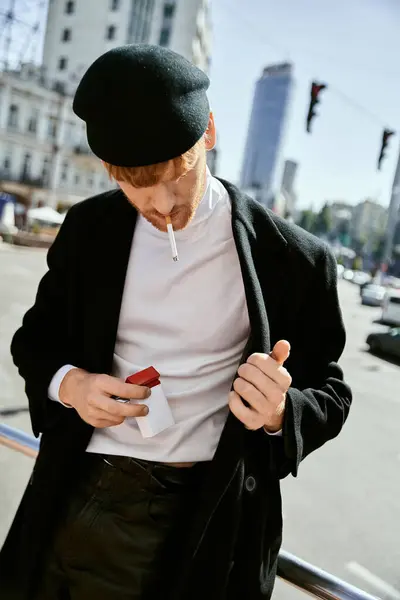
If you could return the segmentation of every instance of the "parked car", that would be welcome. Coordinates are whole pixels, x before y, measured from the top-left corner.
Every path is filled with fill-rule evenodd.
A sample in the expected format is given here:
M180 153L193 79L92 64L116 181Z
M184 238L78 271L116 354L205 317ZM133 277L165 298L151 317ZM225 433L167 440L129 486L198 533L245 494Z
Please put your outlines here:
M361 304L369 306L383 306L384 298L385 300L386 289L385 287L375 284L370 283L362 286L360 293L361 293Z
M385 285L387 285L392 288L396 289L400 289L400 278L399 278L392 276L386 276L385 279Z
M355 271L353 275L352 282L357 285L363 285L367 283L370 283L372 278L370 274L362 271Z
M374 283L373 279L372 281L366 282L360 285L359 288L360 293L360 297L362 296L362 292L364 288L372 284L373 283Z
M386 332L382 332L372 333L368 335L366 342L372 352L389 354L398 358L400 358L400 328L393 328Z
M343 272L343 279L345 279L347 281L352 281L354 274L353 270L347 269Z
M342 278L343 274L345 269L343 265L339 264L337 264L337 275L338 279Z
M400 290L390 289L386 293L383 303L383 307L381 319L383 323L396 326L400 326Z

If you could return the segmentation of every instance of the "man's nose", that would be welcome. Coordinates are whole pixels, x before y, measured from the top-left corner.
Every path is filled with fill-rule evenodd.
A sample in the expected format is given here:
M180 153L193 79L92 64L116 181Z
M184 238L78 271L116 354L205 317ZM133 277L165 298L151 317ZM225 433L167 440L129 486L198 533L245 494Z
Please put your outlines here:
M152 199L152 204L155 209L161 214L165 216L169 215L173 210L174 206L176 202L175 195L169 190L167 186L160 184L154 191Z

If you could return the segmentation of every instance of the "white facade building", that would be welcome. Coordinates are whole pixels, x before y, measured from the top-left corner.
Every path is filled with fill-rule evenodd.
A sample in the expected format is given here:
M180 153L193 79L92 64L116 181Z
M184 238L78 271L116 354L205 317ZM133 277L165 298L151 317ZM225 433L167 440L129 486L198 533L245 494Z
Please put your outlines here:
M62 83L68 93L73 93L82 76L90 64L99 56L114 47L130 43L151 43L168 47L181 54L207 72L209 68L211 49L211 28L209 0L50 0L44 47L43 63L46 76L50 81Z
M377 202L371 199L366 199L355 206L352 211L351 232L353 237L359 241L370 242L374 240L377 236L381 236L385 231L388 217L388 212L386 208Z
M295 181L298 169L298 162L291 160L286 160L284 164L281 186L281 195L283 195L285 199L285 203L284 214L292 216L295 212L297 197L295 190Z
M72 110L70 97L62 95L46 86L39 70L32 67L26 67L19 73L0 73L0 186L3 190L20 195L33 205L39 202L50 205L55 208L59 205L68 206L81 199L109 189L112 185L99 160L91 154L87 145L84 124L77 119Z
M163 45L180 53L204 70L208 72L211 49L209 0L50 0L46 30L42 69L26 65L18 72L0 72L0 190L19 195L32 205L43 203L53 207L70 205L84 198L114 187L99 160L91 153L86 140L85 126L72 112L72 96L84 72L99 55L118 45L141 42Z

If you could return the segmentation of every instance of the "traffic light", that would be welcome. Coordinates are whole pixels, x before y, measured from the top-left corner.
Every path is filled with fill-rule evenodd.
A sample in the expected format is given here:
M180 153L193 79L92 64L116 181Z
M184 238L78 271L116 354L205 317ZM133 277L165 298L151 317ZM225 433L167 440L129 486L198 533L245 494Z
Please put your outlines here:
M394 131L386 129L384 129L382 136L381 148L379 156L377 165L377 169L380 170L381 168L381 163L383 159L385 156L385 149L387 148L390 137L394 135L395 133Z
M325 84L318 83L314 81L311 85L311 95L310 104L307 116L306 127L307 132L311 134L311 127L310 129L312 119L317 115L314 110L315 106L319 103L319 96L320 92L326 89L327 85Z

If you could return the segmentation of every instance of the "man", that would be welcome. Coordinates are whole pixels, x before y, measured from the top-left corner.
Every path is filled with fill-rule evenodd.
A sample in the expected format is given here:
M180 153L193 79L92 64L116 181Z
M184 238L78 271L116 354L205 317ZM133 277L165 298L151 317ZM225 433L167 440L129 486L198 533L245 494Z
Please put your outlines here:
M206 94L209 82L204 74L180 56L160 47L138 45L114 49L98 59L84 76L75 96L74 111L86 122L88 143L119 187L72 207L48 256L49 269L40 285L34 307L28 312L12 343L13 357L25 381L35 436L42 434L40 453L30 482L2 552L0 580L3 599L140 600L145 598L230 600L271 597L282 533L280 478L297 473L301 459L339 433L347 416L352 396L337 364L346 340L336 290L336 263L326 247L312 236L276 217L230 184L211 177L206 168L206 152L215 145L215 129ZM167 232L168 217L175 232L179 261L173 262ZM159 372L150 382L125 379L152 366Z

